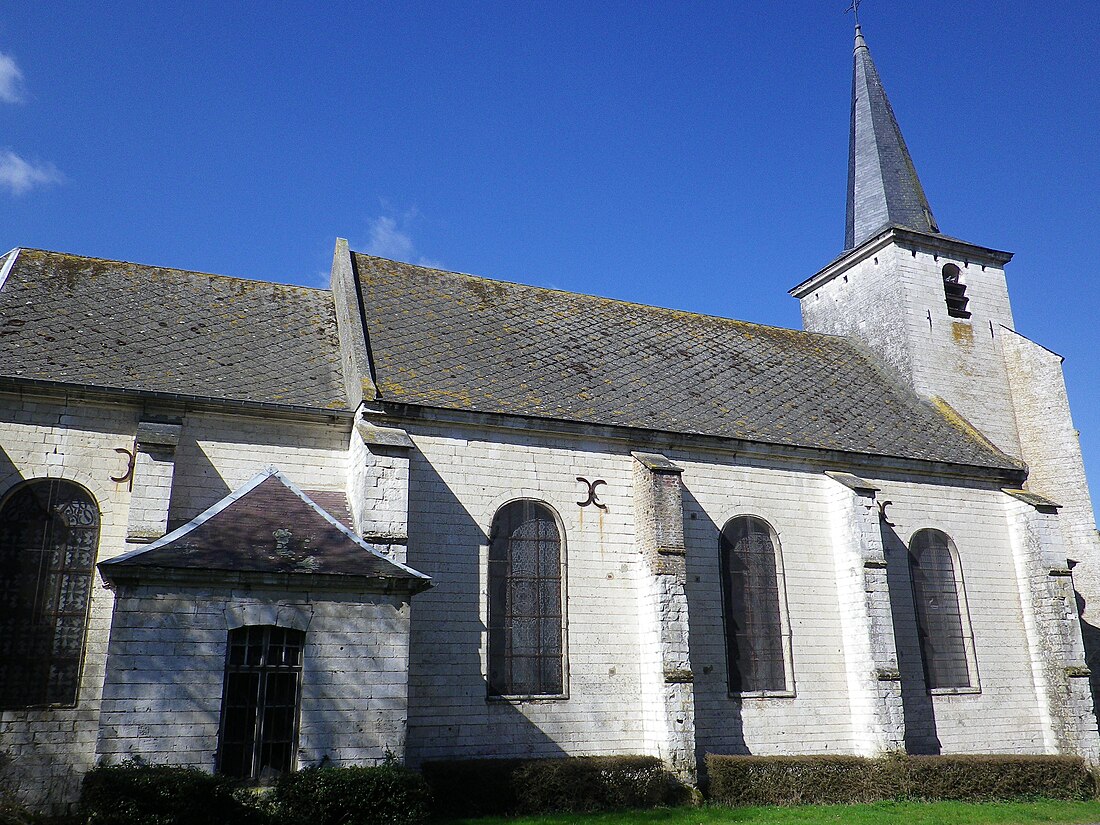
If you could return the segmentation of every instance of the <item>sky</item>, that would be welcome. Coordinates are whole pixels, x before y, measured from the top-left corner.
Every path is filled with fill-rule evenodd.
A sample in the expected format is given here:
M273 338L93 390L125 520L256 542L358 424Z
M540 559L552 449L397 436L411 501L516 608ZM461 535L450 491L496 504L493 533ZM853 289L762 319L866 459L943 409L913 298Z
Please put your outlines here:
M843 248L853 22L847 0L559 2L153 3L0 2L0 251L22 246L312 286L326 286L335 237L346 237L355 250L463 272L794 328L800 327L798 304L786 291L832 260ZM1017 254L1007 270L1017 330L1062 355L1094 499L1100 504L1100 361L1097 355L1100 290L1094 241L1100 228L1100 20L1093 2L863 0L861 24L940 227L945 234Z

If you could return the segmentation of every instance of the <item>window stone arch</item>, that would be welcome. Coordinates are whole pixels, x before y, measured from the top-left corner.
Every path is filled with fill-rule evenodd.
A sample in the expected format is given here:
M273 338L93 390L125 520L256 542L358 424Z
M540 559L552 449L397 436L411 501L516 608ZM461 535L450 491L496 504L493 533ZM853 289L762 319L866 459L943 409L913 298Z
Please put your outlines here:
M488 577L488 695L493 696L560 696L565 694L564 543L556 513L544 502L522 498L503 505L494 516L489 536Z
M94 497L81 486L65 479L50 478L31 480L14 488L0 506L0 708L8 709L35 706L73 706L77 700L101 521L99 509Z
M977 687L972 634L968 615L957 548L947 534L937 529L925 528L914 533L909 545L909 563L920 646L927 687L931 690L948 690L971 689Z
M782 563L778 536L768 522L757 516L746 515L733 518L722 528L719 541L722 596L729 693L743 695L762 695L791 693L793 689L791 666L789 619L786 610Z

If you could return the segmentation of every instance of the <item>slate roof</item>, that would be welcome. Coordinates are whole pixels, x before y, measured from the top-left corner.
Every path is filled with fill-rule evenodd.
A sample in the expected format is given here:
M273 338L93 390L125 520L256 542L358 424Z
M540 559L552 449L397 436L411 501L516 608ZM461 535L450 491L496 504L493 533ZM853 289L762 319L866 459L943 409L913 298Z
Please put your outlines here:
M743 439L751 441L1015 470L1020 469L1011 459L984 446L882 370L872 354L845 338L784 329L445 272L359 254L355 257L376 381L382 400L448 409L534 416L580 422Z
M892 224L931 234L939 231L903 137L860 28L856 26L855 39L845 249L853 249Z
M326 291L21 248L0 293L0 376L200 397L325 409L346 409L332 294Z
M108 577L123 569L162 569L246 573L295 574L401 580L426 587L431 579L423 574L385 558L307 496L277 470L266 470L183 526L146 547L101 563L100 567Z
M354 531L354 525L349 502L345 493L340 491L326 491L304 490L304 495L347 528Z

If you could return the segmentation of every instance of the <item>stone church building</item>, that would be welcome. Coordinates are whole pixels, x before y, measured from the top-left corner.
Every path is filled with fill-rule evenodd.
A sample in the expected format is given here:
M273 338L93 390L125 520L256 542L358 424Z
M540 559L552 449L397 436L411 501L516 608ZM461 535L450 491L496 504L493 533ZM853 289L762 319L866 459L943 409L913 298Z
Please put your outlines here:
M414 766L428 760L599 754L655 754L690 781L705 754L1069 753L1100 761L1087 655L1100 602L1100 547L1058 356L1015 331L1004 272L1011 254L943 234L935 221L860 29L856 30L845 251L795 288L806 331L789 330L446 272L355 253L337 241L328 291L25 249L0 256L0 782L38 806L73 800L87 768L126 759L189 765L258 781L305 766L376 763L392 752Z

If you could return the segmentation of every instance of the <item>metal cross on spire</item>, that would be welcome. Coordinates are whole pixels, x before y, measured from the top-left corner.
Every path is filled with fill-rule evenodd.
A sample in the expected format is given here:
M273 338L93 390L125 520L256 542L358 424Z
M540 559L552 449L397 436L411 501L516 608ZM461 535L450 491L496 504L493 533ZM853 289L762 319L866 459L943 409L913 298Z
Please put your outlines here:
M859 8L863 0L852 0L850 6L845 11L845 13L853 13L856 26L860 25L858 16Z

